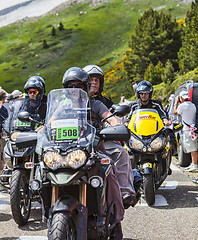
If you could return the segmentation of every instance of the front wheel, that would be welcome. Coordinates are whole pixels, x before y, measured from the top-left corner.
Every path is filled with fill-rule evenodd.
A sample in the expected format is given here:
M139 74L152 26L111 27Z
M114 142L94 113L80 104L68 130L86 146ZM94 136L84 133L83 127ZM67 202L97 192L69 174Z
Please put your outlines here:
M19 226L25 225L27 222L29 218L31 207L31 200L29 194L29 175L27 171L23 169L16 169L18 170L14 170L12 176L11 180L10 193L10 201L12 214L15 221Z
M48 228L48 235L50 240L77 240L77 236L76 219L74 216L70 216L70 214L68 213L58 213L54 214L50 228L50 231Z
M155 189L154 180L152 175L144 175L143 178L143 188L147 204L149 205L153 205L155 202Z

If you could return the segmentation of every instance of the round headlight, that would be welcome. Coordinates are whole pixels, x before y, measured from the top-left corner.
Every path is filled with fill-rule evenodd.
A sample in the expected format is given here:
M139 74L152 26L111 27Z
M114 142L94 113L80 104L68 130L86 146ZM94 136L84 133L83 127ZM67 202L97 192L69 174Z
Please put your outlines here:
M155 151L160 149L163 145L163 143L162 138L158 137L152 141L150 145L151 149L151 151L155 150Z
M20 132L13 132L10 137L11 141L15 142L17 137L19 136Z
M54 170L61 166L62 157L59 153L55 152L46 152L48 153L44 154L44 161L46 165L52 169L54 169Z
M78 149L78 150L73 151L69 153L66 157L66 160L69 167L76 169L80 167L86 163L87 157L84 151Z
M129 145L132 149L141 150L142 150L144 146L142 142L141 141L137 139L132 136L131 137L129 141Z

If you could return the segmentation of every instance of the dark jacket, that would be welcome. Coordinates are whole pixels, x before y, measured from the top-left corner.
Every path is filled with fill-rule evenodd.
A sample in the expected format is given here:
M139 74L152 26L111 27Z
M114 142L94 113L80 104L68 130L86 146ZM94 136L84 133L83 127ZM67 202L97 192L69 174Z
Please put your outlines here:
M2 125L4 122L8 117L8 113L7 109L3 106L2 107L0 110L0 132L2 132Z
M161 119L167 118L166 112L164 110L162 106L161 101L157 100L154 100L150 99L147 105L143 105L140 99L136 101L135 101L130 104L131 110L131 111L127 117L126 116L125 122L129 122L134 111L138 109L144 109L148 108L157 110L158 113Z
M100 101L109 109L113 104L113 102L111 101L112 100L103 96L102 95L101 93L99 93L95 94L94 96L92 96L95 100L99 100Z

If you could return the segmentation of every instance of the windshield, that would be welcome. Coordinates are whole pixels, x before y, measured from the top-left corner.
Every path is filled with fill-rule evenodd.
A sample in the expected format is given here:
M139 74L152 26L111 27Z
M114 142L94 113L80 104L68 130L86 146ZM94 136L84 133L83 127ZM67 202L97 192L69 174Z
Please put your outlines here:
M155 134L159 132L164 126L164 125L158 113L155 109L139 109L134 111L130 121L128 127L134 134L139 135L147 136Z
M88 99L87 93L80 89L61 89L53 90L48 94L47 109L46 119L44 128L38 132L38 141L37 146L43 149L54 148L62 149L64 151L71 147L79 147L77 146L85 147L89 145L93 142L95 135L95 128L90 125L87 121Z
M31 99L20 98L10 102L9 105L9 115L7 120L5 121L4 126L3 126L6 132L11 132L15 130L24 131L29 131L34 129L35 125L34 123L26 122L21 122L18 118L18 116L19 112L26 111L30 113L34 119L39 121L39 115L37 114L39 106L40 106L40 101Z

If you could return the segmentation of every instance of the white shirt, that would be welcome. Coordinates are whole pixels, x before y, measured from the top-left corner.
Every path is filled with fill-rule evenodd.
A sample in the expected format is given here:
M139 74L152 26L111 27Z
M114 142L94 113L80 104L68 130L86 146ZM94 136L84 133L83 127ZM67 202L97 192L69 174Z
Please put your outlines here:
M179 105L177 109L177 113L181 115L183 124L184 126L183 125L183 130L188 130L188 127L185 123L189 124L188 125L195 126L196 120L196 108L195 104L191 103L193 102L187 101L185 101Z

